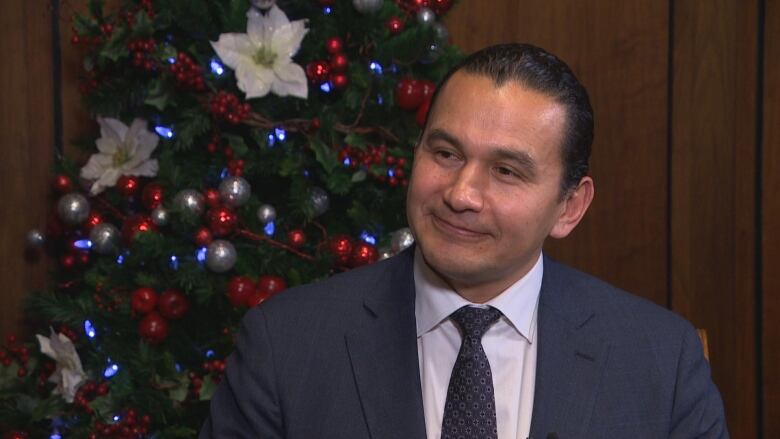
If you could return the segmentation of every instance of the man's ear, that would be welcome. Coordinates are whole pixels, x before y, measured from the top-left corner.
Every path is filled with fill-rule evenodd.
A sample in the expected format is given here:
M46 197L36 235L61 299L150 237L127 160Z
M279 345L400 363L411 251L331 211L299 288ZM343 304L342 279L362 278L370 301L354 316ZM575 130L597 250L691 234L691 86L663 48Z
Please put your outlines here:
M554 238L564 238L573 230L584 216L592 201L594 196L594 184L591 177L585 176L580 181L576 188L570 191L562 202L562 210L549 235Z

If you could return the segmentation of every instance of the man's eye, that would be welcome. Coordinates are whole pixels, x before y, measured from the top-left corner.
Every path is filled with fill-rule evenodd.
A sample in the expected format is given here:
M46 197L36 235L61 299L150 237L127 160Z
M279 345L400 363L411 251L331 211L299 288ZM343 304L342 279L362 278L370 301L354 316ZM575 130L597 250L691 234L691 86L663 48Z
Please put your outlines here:
M445 150L439 150L434 153L438 156L443 159L451 159L455 157L455 156L452 152Z
M500 175L510 177L518 177L518 174L513 171L512 169L505 167L499 167L495 168L497 173Z

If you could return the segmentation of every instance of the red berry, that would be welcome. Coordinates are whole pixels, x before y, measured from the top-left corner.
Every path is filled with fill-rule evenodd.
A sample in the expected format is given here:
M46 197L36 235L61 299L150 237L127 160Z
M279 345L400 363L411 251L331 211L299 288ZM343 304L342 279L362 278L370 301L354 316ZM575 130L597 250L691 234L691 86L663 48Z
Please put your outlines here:
M386 24L388 30L391 35L396 35L403 31L404 27L404 22L399 18L394 16L389 19Z
M306 73L307 77L312 84L317 85L321 84L328 80L330 69L330 67L328 63L322 60L316 60L318 61L313 61L307 64L306 69Z
M337 53L331 57L330 62L330 68L332 72L343 72L347 69L348 65L348 58L342 53Z
M144 205L147 209L152 210L158 207L162 204L163 200L163 191L162 186L158 183L148 183L144 188L142 194L142 200Z
M65 175L60 174L54 177L53 185L54 189L59 193L67 193L73 191L73 185L71 179Z
M345 74L341 73L338 73L331 75L330 80L334 88L338 90L342 90L346 88L349 82L348 78Z
M144 317L139 323L138 328L139 335L150 344L156 344L162 342L167 338L169 330L169 326L166 319L156 312L151 312Z
M333 37L326 40L325 47L327 52L332 55L342 52L343 48L343 42L341 38L337 37Z
M186 296L177 290L169 289L162 293L159 298L157 305L158 310L162 316L168 319L180 319L185 315L189 308L189 302Z
M198 230L195 234L195 243L199 246L203 247L207 246L212 242L213 238L211 231L208 228L204 227Z
M132 294L131 301L131 307L137 314L146 314L152 311L156 308L158 300L158 295L153 289L146 287L137 288Z

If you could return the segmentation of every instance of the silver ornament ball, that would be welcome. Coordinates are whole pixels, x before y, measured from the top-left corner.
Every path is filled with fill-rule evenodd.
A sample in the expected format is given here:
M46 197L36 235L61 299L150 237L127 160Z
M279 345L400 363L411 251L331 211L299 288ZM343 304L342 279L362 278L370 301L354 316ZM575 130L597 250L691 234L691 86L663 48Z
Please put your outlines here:
M182 212L196 216L198 216L202 214L204 210L205 202L203 195L199 192L193 189L184 189L177 193L173 202L176 209Z
M86 197L78 193L69 193L60 198L57 205L57 211L59 216L62 221L69 225L78 225L87 219L90 209L90 205Z
M428 26L433 24L436 20L436 16L435 12L431 9L427 7L423 7L418 10L416 17L419 24L424 26Z
M372 13L377 12L381 9L383 4L383 0L353 0L353 5L355 9L359 12L363 14L368 14Z
M386 247L383 247L378 249L378 259L381 260L387 259L393 256L394 256L394 254L390 248Z
M89 238L92 243L91 249L97 253L102 254L107 254L114 253L119 249L118 244L121 237L121 233L117 227L110 223L101 222L90 231Z
M441 22L435 22L433 25L435 40L442 46L446 46L449 42L449 32L446 26Z
M269 204L262 204L258 209L256 214L259 221L265 224L269 223L275 220L277 215L275 208Z
M236 176L230 176L223 179L219 186L218 190L222 199L226 205L233 207L241 206L247 202L251 195L251 187L247 180L242 177Z
M168 210L161 206L156 207L158 208L153 209L150 215L152 222L156 225L161 227L167 225L169 221L170 216Z
M45 241L45 236L41 231L36 229L32 229L26 234L27 241L29 245L35 247L39 247L43 245Z
M228 271L233 268L237 260L237 253L235 247L231 242L224 240L216 240L209 244L207 249L206 264L209 269L217 273L222 273Z
M326 212L329 208L329 197L326 191L319 187L312 187L309 194L310 196L310 201L314 217L320 216Z
M428 46L425 54L421 57L420 62L424 64L432 63L438 60L441 56L443 52L443 47L437 42L431 42Z
M415 241L411 231L407 226L398 230L394 232L391 238L391 246L393 253L398 253L404 250L412 245Z

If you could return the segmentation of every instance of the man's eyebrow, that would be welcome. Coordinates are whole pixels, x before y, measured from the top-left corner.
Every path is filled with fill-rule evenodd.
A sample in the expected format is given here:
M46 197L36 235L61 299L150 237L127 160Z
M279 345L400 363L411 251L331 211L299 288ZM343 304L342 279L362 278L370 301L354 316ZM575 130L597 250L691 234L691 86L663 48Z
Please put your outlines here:
M462 149L462 144L456 137L449 133L439 128L431 129L430 132L426 134L424 138L425 142L430 142L439 140L450 144L454 146L459 149Z
M518 165L532 172L534 172L536 168L536 163L533 159L527 152L515 150L504 146L495 147L493 154L498 158L517 162Z

